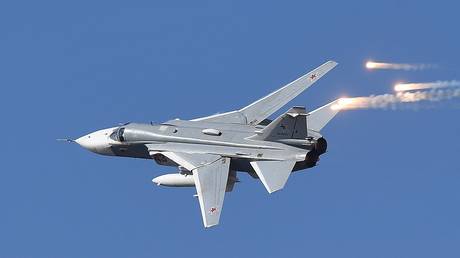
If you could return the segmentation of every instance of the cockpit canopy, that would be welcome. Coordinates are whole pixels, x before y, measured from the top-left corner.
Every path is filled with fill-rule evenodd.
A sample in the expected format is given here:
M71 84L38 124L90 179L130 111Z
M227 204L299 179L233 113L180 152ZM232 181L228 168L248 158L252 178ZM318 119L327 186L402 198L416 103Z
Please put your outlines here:
M120 127L116 129L110 136L111 139L116 141L123 142L125 141L124 134L125 127L124 129L124 127Z

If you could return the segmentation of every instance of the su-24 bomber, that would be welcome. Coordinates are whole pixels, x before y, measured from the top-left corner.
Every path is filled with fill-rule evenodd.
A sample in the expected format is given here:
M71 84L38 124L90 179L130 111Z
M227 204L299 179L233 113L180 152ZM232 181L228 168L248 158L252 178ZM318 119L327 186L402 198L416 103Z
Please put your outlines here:
M159 124L130 123L93 132L74 140L66 139L70 142L75 142L84 148L98 154L124 157L150 159L161 165L178 167L178 173L162 175L151 180L156 184L173 187L196 187L197 195L205 228L218 225L222 210L225 193L233 190L234 186L238 181L237 172L244 172L261 181L268 192L272 193L283 188L292 172L314 167L320 156L327 151L327 142L320 132L323 128L340 110L334 107L338 100L334 101L311 112L306 112L305 107L299 106L293 107L272 121L267 118L274 113L313 84L338 64L333 61L328 61L310 72L266 96L241 109L225 113L189 120L172 120Z

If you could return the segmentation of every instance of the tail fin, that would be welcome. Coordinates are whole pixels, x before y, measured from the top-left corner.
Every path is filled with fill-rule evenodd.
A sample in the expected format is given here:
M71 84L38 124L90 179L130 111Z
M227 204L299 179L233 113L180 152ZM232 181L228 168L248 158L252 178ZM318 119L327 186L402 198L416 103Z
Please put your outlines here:
M336 100L319 108L313 111L308 114L308 129L318 132L326 126L330 121L340 110L340 108L338 108L337 104L339 100Z
M307 136L307 123L306 118L307 114L304 107L293 107L285 113L277 118L269 124L257 135L252 139L262 140L266 140L270 141L282 139L305 139Z

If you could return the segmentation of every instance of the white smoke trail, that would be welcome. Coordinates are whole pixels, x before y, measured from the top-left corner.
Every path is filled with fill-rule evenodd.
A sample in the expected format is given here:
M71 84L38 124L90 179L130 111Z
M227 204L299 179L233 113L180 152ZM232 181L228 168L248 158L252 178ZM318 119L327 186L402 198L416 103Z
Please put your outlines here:
M455 98L460 98L460 88L456 89L435 89L428 91L402 92L398 92L394 94L373 95L366 97L343 98L339 100L337 104L333 105L332 109L348 110L355 109L397 109L403 107L407 104L419 102L423 101L428 102L438 102L448 100Z
M417 90L438 89L443 88L456 87L460 86L460 81L456 80L453 80L449 81L437 81L433 82L417 83L399 83L394 86L394 90L397 92L410 91Z
M398 63L392 63L378 62L368 61L365 65L367 69L371 69L371 70L375 69L390 70L400 70L411 71L430 69L436 68L438 66L431 64L418 64Z

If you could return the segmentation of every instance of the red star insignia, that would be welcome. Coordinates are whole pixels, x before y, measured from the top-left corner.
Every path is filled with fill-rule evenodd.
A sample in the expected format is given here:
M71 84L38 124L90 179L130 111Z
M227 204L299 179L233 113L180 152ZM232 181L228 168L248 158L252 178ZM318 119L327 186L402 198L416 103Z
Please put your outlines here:
M211 214L212 213L213 213L217 211L217 208L213 207L210 209Z
M311 80L314 80L316 78L316 74L312 74L310 77Z

